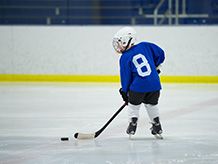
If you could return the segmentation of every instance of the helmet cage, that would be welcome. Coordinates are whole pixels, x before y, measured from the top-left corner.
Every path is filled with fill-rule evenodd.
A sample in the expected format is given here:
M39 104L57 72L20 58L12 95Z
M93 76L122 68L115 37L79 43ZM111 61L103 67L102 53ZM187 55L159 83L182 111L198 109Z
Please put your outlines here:
M112 43L113 47L114 48L116 52L121 53L122 53L123 50L125 50L125 48L122 43L120 39L118 38L114 38Z

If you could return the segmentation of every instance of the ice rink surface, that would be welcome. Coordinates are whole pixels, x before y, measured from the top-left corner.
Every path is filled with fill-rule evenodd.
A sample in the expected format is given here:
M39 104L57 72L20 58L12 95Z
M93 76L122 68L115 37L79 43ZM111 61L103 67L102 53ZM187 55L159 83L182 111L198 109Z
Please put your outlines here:
M130 140L125 132L127 127L127 107L122 111L101 135L94 140L75 140L72 135L76 132L82 132L91 133L96 131L101 128L118 109L123 103L118 92L120 84L58 83L0 83L0 163L3 164L113 164L172 164L176 163L195 164L218 164L218 84L163 84L159 105L163 130L163 140L156 140L150 133L150 124L145 110L143 106L141 107L138 127L136 135ZM64 136L70 136L70 140L65 142L59 140Z

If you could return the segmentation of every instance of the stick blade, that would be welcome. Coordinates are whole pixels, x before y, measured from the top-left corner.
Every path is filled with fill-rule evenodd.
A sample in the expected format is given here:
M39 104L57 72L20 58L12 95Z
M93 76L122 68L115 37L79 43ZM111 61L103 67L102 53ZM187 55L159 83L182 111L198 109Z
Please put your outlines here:
M74 136L76 139L83 140L94 139L95 137L95 133L88 133L90 134L82 133L75 133Z

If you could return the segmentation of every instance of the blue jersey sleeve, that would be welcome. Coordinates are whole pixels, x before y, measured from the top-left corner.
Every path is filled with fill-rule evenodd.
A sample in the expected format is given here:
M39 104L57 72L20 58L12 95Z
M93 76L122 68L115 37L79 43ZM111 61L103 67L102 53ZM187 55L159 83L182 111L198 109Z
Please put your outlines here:
M130 67L129 64L130 64L124 56L122 56L120 60L120 74L122 89L122 91L127 92L128 92L129 88L130 85L132 80Z
M158 46L154 44L151 43L150 46L154 60L155 65L156 67L160 65L165 59L165 54L163 50Z

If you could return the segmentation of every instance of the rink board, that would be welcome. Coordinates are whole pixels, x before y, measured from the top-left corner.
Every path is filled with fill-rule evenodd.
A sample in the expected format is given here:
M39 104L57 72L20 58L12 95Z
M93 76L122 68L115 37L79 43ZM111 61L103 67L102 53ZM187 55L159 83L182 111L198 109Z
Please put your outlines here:
M118 75L53 75L39 74L41 75L33 74L0 74L0 82L120 82L120 79ZM167 83L218 83L218 76L160 76L162 82Z

